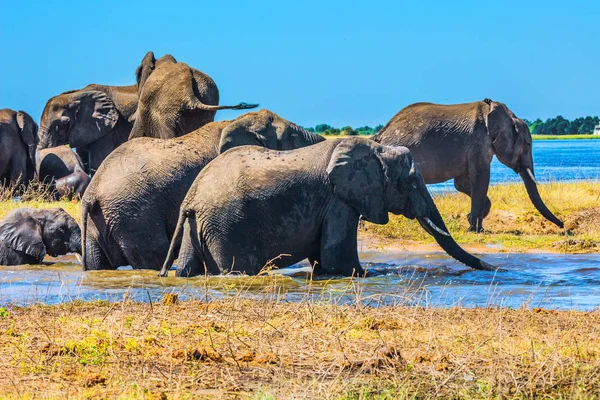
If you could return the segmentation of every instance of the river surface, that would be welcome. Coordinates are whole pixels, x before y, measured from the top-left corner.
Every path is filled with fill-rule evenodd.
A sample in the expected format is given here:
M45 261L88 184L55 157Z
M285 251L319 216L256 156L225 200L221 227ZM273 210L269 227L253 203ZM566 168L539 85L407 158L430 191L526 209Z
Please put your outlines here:
M535 174L537 182L585 180L600 180L600 140L589 139L591 140L533 140L533 153ZM501 163L494 157L491 168L490 184L495 185L510 182L521 182L519 175ZM429 185L431 192L448 191L455 191L452 181Z
M468 307L502 306L516 308L524 306L557 309L591 310L600 306L600 254L575 255L553 254L484 254L482 258L506 270L499 272L473 271L442 253L388 253L366 252L360 254L363 266L377 276L356 279L328 277L311 280L307 277L309 267L305 264L279 271L274 275L256 277L234 276L175 278L172 270L169 278L157 278L157 272L124 268L114 271L97 271L83 272L77 261L66 256L51 266L0 267L0 305L14 304L55 303L77 300L120 300L125 297L140 301L159 301L165 293L177 293L181 299L190 298L205 299L222 298L239 294L249 297L276 297L290 301L299 301L306 298L346 304L358 301L368 305L396 304L446 307L458 305Z
M550 254L484 254L483 259L506 270L495 273L469 270L443 253L370 253L360 253L363 266L377 276L361 279L346 279L338 277L321 278L312 281L306 277L307 266L302 264L297 268L283 271L283 276L245 277L233 276L185 279L171 277L164 279L157 277L156 271L142 271L125 268L115 271L82 272L80 265L74 258L67 256L58 259L58 263L51 266L0 267L0 305L15 304L28 304L36 302L55 303L76 300L120 300L126 297L141 301L159 301L165 293L176 293L182 298L222 298L240 293L245 296L277 296L292 301L308 298L345 303L360 302L371 305L388 304L426 305L440 307L459 305L470 307L496 306L591 310L600 306L600 254L578 255ZM600 140L551 140L533 142L536 177L539 182L573 180L600 180ZM520 177L494 159L491 180L492 184L518 181ZM452 182L431 186L432 191L453 190Z

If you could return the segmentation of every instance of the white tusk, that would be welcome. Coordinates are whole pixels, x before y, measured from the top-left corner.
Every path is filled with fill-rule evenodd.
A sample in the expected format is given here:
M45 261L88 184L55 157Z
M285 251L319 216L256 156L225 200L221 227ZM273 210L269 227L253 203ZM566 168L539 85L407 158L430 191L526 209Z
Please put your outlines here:
M537 182L532 172L528 167L526 170L529 176L536 185L537 185Z
M440 234L447 236L451 236L449 233L443 230L434 224L429 218L425 217L424 219L430 227Z
M80 255L76 253L75 254L74 252L75 256L80 263L82 263L82 259Z

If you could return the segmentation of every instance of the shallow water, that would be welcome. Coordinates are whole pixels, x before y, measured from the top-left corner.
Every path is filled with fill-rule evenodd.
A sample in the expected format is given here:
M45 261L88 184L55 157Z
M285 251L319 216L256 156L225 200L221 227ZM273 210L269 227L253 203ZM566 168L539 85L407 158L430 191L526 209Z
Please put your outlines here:
M155 271L127 270L83 272L76 260L66 257L58 259L59 263L49 266L0 267L0 304L56 303L77 300L120 300L125 297L140 301L159 301L165 293L176 293L182 298L221 298L238 294L251 297L271 296L294 301L310 298L341 303L361 302L368 305L392 304L425 305L440 307L459 305L467 307L502 306L517 308L522 306L561 309L591 310L600 306L600 254L576 255L548 254L484 254L482 258L507 270L502 272L472 271L442 253L385 253L368 252L360 254L364 267L378 276L368 278L354 279L330 277L310 281L306 276L307 268L306 264L277 272L288 276L277 275L257 277L230 276L204 278L158 278Z
M537 182L590 180L600 180L600 140L533 140L533 153L535 174ZM491 167L491 177L490 181L492 185L510 182L520 182L521 180L518 174L502 164L494 157ZM452 181L428 186L433 192L444 191L455 191Z

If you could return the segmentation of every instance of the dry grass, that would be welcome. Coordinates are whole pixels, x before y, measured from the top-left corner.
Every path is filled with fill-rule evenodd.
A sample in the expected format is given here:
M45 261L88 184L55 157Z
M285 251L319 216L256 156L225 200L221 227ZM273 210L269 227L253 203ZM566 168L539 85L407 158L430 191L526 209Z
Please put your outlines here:
M461 308L439 309L397 306L379 308L321 303L308 300L292 304L273 300L247 300L238 296L225 300L179 302L172 296L160 304L138 303L77 302L51 306L11 307L0 311L0 396L10 398L252 398L256 399L293 398L365 399L426 398L592 398L600 392L600 312L550 311L537 309Z
M435 201L453 237L461 244L492 246L494 251L507 252L542 251L573 253L596 252L600 251L600 182L558 182L540 185L539 189L542 197L549 208L554 214L565 222L565 231L559 228L542 217L532 205L522 184L514 184L491 186L489 193L493 208L483 224L487 232L482 234L468 232L467 215L470 211L470 199L464 194L446 194L434 196ZM391 216L389 224L383 225L364 224L363 233L380 238L399 238L405 243L434 243L433 239L417 223L400 216Z
M60 207L64 209L78 221L80 220L80 209L78 200L67 200L66 198L59 201L53 200L53 193L49 190L47 186L33 181L28 188L20 187L4 187L0 186L0 220L4 218L7 213L13 209L25 207L38 208L53 208Z

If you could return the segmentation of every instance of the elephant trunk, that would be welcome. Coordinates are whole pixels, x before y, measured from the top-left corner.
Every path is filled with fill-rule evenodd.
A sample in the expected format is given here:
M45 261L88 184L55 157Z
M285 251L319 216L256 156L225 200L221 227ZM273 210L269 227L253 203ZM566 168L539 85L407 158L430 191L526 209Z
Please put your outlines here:
M492 271L496 271L498 268L483 261L467 252L459 246L448 232L443 220L431 198L427 200L430 204L428 217L420 216L416 218L421 225L429 234L433 236L439 245L452 257L458 261L474 269Z
M540 213L544 217L561 228L564 228L564 223L555 216L547 207L541 198L537 188L536 182L534 178L532 169L528 168L519 168L519 174L524 183L529 197L531 201L535 207Z

